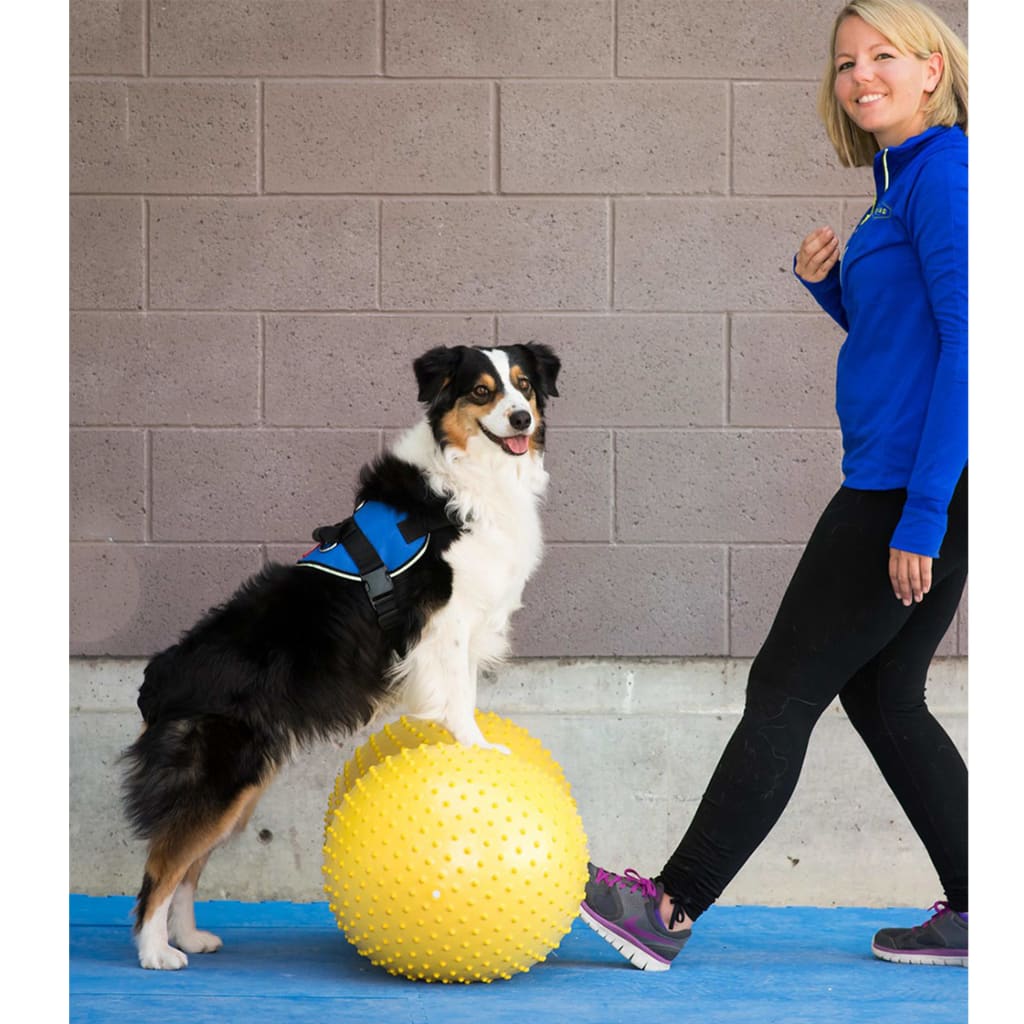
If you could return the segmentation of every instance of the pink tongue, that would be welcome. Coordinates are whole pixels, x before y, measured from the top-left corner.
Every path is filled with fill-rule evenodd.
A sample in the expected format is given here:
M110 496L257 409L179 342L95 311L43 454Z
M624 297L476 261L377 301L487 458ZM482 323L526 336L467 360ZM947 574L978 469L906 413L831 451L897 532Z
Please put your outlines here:
M514 436L503 439L503 445L511 454L521 455L527 452L530 439L526 436Z

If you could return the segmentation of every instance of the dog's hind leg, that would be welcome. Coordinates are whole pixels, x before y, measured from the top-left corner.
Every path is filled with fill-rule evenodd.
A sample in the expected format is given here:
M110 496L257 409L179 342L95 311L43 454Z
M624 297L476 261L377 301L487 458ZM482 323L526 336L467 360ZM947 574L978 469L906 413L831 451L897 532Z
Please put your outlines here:
M149 969L176 970L188 965L187 952L209 952L221 947L221 940L211 933L196 931L193 905L195 890L200 873L213 849L241 828L248 820L266 784L262 783L242 790L221 814L186 833L173 834L156 839L152 843L137 904L135 932L140 965ZM183 948L179 949L169 944L172 938Z
M196 926L194 910L194 901L200 875L210 855L208 852L191 865L175 891L171 901L168 917L168 935L170 943L185 953L206 953L213 952L221 948L223 944L222 940L211 932L198 930Z
M186 953L210 953L219 950L223 945L221 938L210 932L197 929L194 911L194 902L200 876L212 851L208 852L191 864L172 898L168 918L168 932L170 944ZM252 789L231 830L231 835L241 832L247 825L264 790L269 783L269 779L264 783Z

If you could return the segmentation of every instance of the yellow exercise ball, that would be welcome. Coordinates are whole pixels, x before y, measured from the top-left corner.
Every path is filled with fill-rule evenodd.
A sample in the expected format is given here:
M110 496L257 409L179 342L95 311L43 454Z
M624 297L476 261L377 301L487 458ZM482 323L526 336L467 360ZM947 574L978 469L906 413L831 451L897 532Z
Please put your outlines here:
M395 729L376 746L394 743L396 750L350 774L349 786L339 776L327 815L324 849L325 890L339 926L360 953L390 973L417 980L465 983L511 977L543 960L572 928L587 879L588 844L577 809L561 770L546 751L547 764L530 742L530 758L517 753L518 725L500 734L493 724L482 729L489 740L507 745L513 753L459 745L441 736L405 747L394 741L402 732Z
M403 717L386 725L366 740L352 755L337 778L328 802L325 829L331 822L332 811L340 805L344 795L369 768L404 749L411 749L424 744L455 744L455 739L445 727L434 721ZM477 710L475 714L476 722L487 740L505 747L512 753L535 764L551 774L566 791L571 794L571 788L561 767L539 740L518 724L493 712L484 712Z

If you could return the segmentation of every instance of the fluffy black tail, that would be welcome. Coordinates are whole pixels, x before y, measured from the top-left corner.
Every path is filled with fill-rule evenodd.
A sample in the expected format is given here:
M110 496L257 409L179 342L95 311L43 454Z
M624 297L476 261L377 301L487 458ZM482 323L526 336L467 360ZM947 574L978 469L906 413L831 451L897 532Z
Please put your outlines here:
M270 768L249 726L222 716L208 715L195 718L162 719L150 724L121 757L124 765L123 796L125 815L138 838L151 839L175 830L187 830L196 823L219 815L246 786L258 784Z

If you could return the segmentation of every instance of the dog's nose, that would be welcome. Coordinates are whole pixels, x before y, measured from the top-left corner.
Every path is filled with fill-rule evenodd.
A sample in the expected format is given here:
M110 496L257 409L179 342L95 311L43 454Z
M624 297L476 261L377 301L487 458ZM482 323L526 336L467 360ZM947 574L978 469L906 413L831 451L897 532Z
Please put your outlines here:
M517 430L522 431L528 428L531 423L531 414L526 410L515 410L509 416L510 425Z

